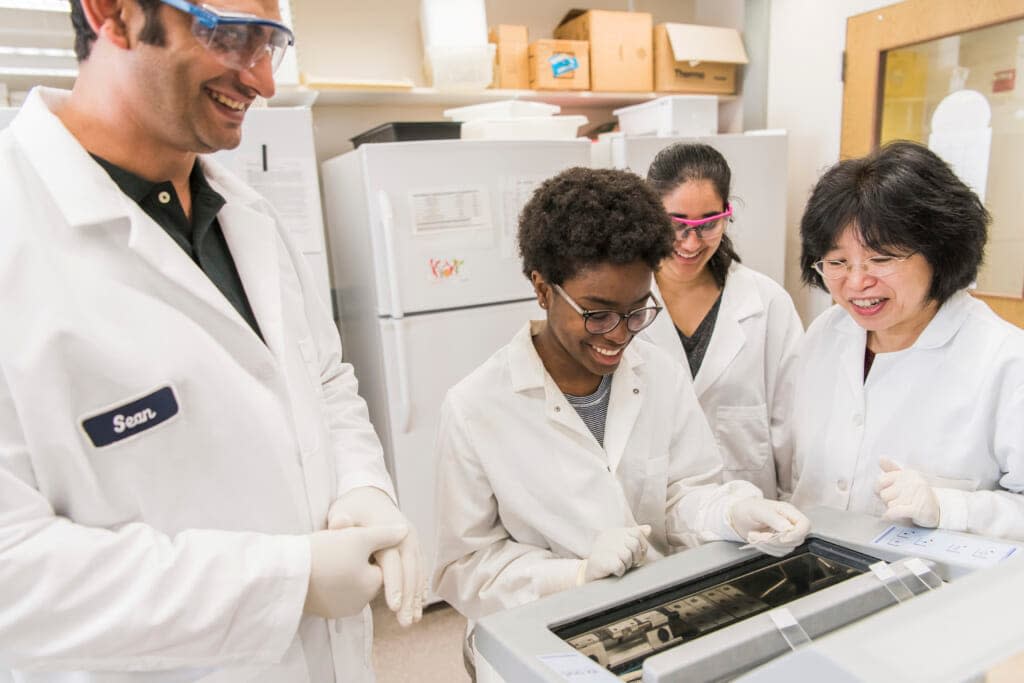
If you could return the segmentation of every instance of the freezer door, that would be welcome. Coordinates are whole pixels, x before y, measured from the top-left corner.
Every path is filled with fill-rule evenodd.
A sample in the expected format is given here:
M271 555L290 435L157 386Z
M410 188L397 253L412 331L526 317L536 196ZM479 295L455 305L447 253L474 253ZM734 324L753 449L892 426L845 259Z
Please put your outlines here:
M620 168L627 168L644 177L650 165L659 150L677 142L701 142L714 147L725 157L732 171L731 200L734 206L734 223L729 225L728 232L743 263L784 285L785 259L787 169L787 137L784 132L769 134L734 134L695 138L640 136L625 136L612 140L614 164Z
M397 490L400 507L418 531L428 564L433 564L435 527L434 512L435 463L433 449L442 401L448 389L469 374L509 341L521 327L541 314L534 298L526 302L480 307L380 321L387 391L387 421L375 425L381 435Z
M588 140L522 142L454 140L362 145L355 153L362 154L375 265L387 274L378 280L379 314L394 317L415 313L522 299L532 295L530 284L522 274L516 237L519 212L539 183L566 168L591 164Z

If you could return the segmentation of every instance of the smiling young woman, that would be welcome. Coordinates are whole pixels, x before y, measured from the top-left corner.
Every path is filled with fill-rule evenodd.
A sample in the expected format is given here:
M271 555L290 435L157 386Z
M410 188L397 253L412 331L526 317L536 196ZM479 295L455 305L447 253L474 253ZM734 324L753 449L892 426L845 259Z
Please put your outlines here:
M655 274L656 290L667 310L643 335L675 356L691 375L697 396L722 451L725 478L751 481L770 498L778 496L774 450L786 440L784 416L788 413L791 396L787 379L803 328L789 296L777 282L742 265L726 229L734 211L730 199L731 170L723 156L709 145L682 143L663 149L652 163L646 180L658 194L676 229L673 249Z

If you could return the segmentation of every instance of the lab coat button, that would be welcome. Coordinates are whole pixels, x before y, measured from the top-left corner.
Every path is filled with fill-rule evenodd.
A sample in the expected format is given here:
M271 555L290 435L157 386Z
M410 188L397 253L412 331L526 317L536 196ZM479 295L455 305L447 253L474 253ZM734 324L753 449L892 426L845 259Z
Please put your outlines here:
M844 479L837 480L837 489L841 492L846 492L848 488L848 481Z
M159 202L165 205L169 203L171 199L170 193L166 191L159 192L157 197Z
M635 388L634 387L633 392L635 395L640 393L640 392L639 388Z
M855 413L852 418L853 424L859 427L863 425L863 415L859 413Z
M560 412L560 406L555 406L554 409L555 412Z

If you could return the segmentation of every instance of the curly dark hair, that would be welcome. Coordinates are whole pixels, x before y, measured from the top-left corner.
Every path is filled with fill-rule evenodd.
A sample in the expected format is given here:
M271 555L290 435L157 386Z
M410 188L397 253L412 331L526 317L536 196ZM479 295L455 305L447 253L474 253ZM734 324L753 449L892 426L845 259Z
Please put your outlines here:
M85 17L81 4L81 0L69 0L71 11L71 21L75 35L74 48L78 63L86 60L91 52L91 48L97 37ZM158 14L161 4L161 0L135 0L143 10L145 20L139 38L142 43L163 47L166 43L166 35L165 28Z
M730 199L731 170L724 156L717 150L709 145L700 143L676 143L659 151L648 169L647 181L659 196L664 197L686 182L704 180L710 181L723 202L722 211ZM719 288L724 287L729 268L733 261L741 261L728 234L723 233L719 246L706 264Z
M928 298L941 304L975 280L982 261L991 216L975 193L961 181L944 161L928 148L912 141L894 141L863 157L840 161L825 172L812 191L800 224L802 280L827 291L824 281L812 266L834 247L839 236L848 227L855 227L865 245L882 254L897 256L920 252L934 271Z
M548 283L560 285L589 267L605 263L624 264L643 261L654 270L673 252L673 233L670 221L657 196L640 177L628 171L575 167L564 171L542 183L522 210L519 221L518 239L524 274L529 278L534 270L539 272Z

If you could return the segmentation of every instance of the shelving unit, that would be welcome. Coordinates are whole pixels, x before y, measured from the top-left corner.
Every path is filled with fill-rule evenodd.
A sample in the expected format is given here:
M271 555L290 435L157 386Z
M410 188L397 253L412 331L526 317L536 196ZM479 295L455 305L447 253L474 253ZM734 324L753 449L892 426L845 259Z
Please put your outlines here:
M643 102L672 93L639 92L627 93L613 93L582 91L548 91L489 89L477 91L448 91L422 87L414 87L407 90L343 89L311 88L305 86L281 87L277 94L270 102L270 106L294 106L329 105L352 106L431 106L452 107L510 99L550 103L566 108L578 109L597 108L615 108ZM719 96L719 102L731 102L737 100L736 96Z

